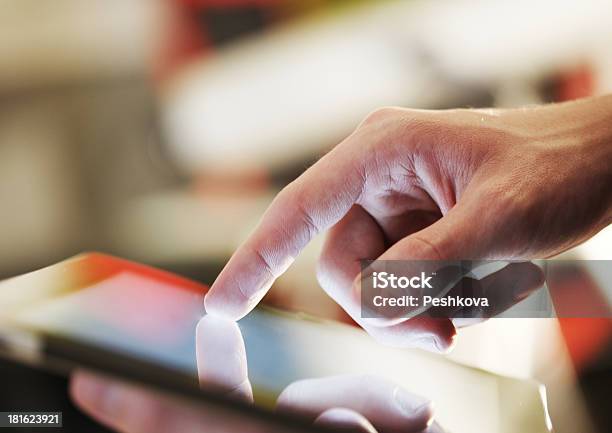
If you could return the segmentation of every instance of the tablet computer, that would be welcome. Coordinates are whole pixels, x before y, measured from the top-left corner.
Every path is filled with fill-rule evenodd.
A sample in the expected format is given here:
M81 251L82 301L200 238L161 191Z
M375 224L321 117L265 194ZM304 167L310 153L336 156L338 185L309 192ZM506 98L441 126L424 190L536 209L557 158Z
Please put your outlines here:
M227 399L199 387L195 351L195 326L204 313L203 298L208 287L164 271L99 253L88 253L19 277L0 282L0 355L32 365L66 374L76 367L85 368L151 387L199 405L213 405L218 416L223 416L238 429L260 425L266 432L324 431L294 417L273 412L274 403L279 393L294 380L340 374L373 374L387 378L409 390L432 400L436 407L436 420L444 427L456 433L545 433L551 428L547 414L544 387L536 382L505 377L459 364L441 356L417 350L395 349L379 345L358 328L301 315L259 307L238 323L244 337L255 404L251 406Z

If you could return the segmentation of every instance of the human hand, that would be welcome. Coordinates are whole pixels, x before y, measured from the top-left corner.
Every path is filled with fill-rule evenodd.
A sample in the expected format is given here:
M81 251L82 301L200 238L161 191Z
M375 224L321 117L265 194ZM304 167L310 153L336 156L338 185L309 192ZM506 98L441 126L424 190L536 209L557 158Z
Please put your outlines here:
M398 323L372 323L361 319L358 292L359 260L364 259L394 260L513 259L543 258L557 254L585 240L607 225L611 221L612 185L612 96L572 103L513 110L465 110L431 111L384 108L369 115L354 132L278 195L253 233L235 253L213 285L205 300L207 312L237 319L244 316L260 301L277 277L284 272L305 245L317 234L331 227L320 260L318 275L321 286L369 333L384 343L445 351L451 346L455 333L453 322L447 319L415 318ZM529 281L526 293L539 278Z
M337 376L324 378L304 380L292 383L279 395L276 410L303 417L317 425L323 425L344 431L389 433L400 432L417 432L438 433L443 431L436 423L432 423L432 407L430 402L382 379L371 376ZM223 432L236 431L234 420L221 417L209 408L189 407L171 398L134 385L130 385L86 372L80 371L74 374L71 381L71 393L75 403L100 422L120 432L138 433L193 432ZM198 325L196 333L196 348L199 379L203 388L215 390L232 398L249 403L253 402L252 388L248 379L245 346L238 326L233 322L211 316L205 316ZM239 431L248 431L242 426ZM253 431L261 431L255 427Z

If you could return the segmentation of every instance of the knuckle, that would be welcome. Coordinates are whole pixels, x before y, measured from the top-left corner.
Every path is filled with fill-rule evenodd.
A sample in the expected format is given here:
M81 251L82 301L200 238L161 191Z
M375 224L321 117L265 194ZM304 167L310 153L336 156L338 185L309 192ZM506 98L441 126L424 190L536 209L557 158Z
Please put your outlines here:
M389 120L390 119L395 119L402 110L398 108L394 107L380 107L369 113L365 117L359 126L365 126Z
M410 237L409 244L406 249L414 254L418 257L426 257L433 260L443 260L443 256L441 252L441 248L437 245L439 244L431 238L426 238L417 234Z
M258 266L273 278L276 278L276 275L274 273L274 269L268 256L260 249L253 249L253 254L256 259L258 263Z
M516 181L513 186L499 185L487 189L484 193L483 197L490 205L484 216L483 214L481 220L493 221L494 217L497 222L496 227L495 239L504 239L503 246L499 245L503 253L513 256L523 256L534 245L542 228L539 220L536 216L541 210L537 204L531 201L528 194L521 191L520 181Z
M305 187L303 182L296 180L284 188L279 194L277 198L281 210L297 216L297 220L301 223L301 230L306 239L311 239L320 232L320 224L311 210L314 206L312 194L309 188Z

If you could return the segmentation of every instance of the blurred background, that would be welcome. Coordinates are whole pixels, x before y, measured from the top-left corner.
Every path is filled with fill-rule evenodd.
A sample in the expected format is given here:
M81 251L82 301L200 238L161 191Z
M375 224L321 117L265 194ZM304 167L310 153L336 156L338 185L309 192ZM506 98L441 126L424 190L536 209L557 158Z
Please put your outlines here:
M158 266L210 284L226 260L255 224L276 192L353 130L366 113L386 104L420 108L509 107L567 100L612 92L612 1L547 0L483 1L235 0L1 0L0 15L0 278L17 275L55 262L85 250L101 251ZM534 378L547 384L551 415L557 432L611 431L612 423L606 402L610 398L611 328L609 320L558 321L550 319L499 319L462 331L453 359L511 376ZM321 242L316 240L266 297L268 304L348 321L319 288L313 272ZM48 395L36 388L42 407L67 405L63 380L2 362L0 376L14 378L0 395L0 407L19 408L32 399L23 383L47 383ZM612 259L612 233L610 228L566 256L593 259Z

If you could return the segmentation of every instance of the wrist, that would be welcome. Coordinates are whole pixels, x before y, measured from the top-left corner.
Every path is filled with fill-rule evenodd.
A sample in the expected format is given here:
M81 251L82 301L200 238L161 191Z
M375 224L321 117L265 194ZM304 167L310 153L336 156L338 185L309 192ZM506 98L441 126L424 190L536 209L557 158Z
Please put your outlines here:
M612 222L612 95L607 95L554 106L559 111L556 121L556 130L549 135L554 138L550 141L559 153L560 157L558 161L560 166L568 164L573 173L569 176L576 180L572 186L580 191L585 202L590 203L589 207L595 218L595 225L594 230L598 231Z
M580 111L576 113L578 125L574 133L576 137L578 157L585 162L582 169L589 173L590 185L586 185L587 193L593 195L594 199L601 199L602 213L601 229L612 222L612 94L598 98L594 98L576 103L576 109Z
M554 206L557 220L563 222L568 239L573 239L573 244L580 243L612 223L612 95L567 103L551 105L516 111L517 116L513 119L518 125L523 118L523 135L526 145L531 148L527 153L532 156L533 169L539 173L541 184L540 194L549 201L549 208Z

